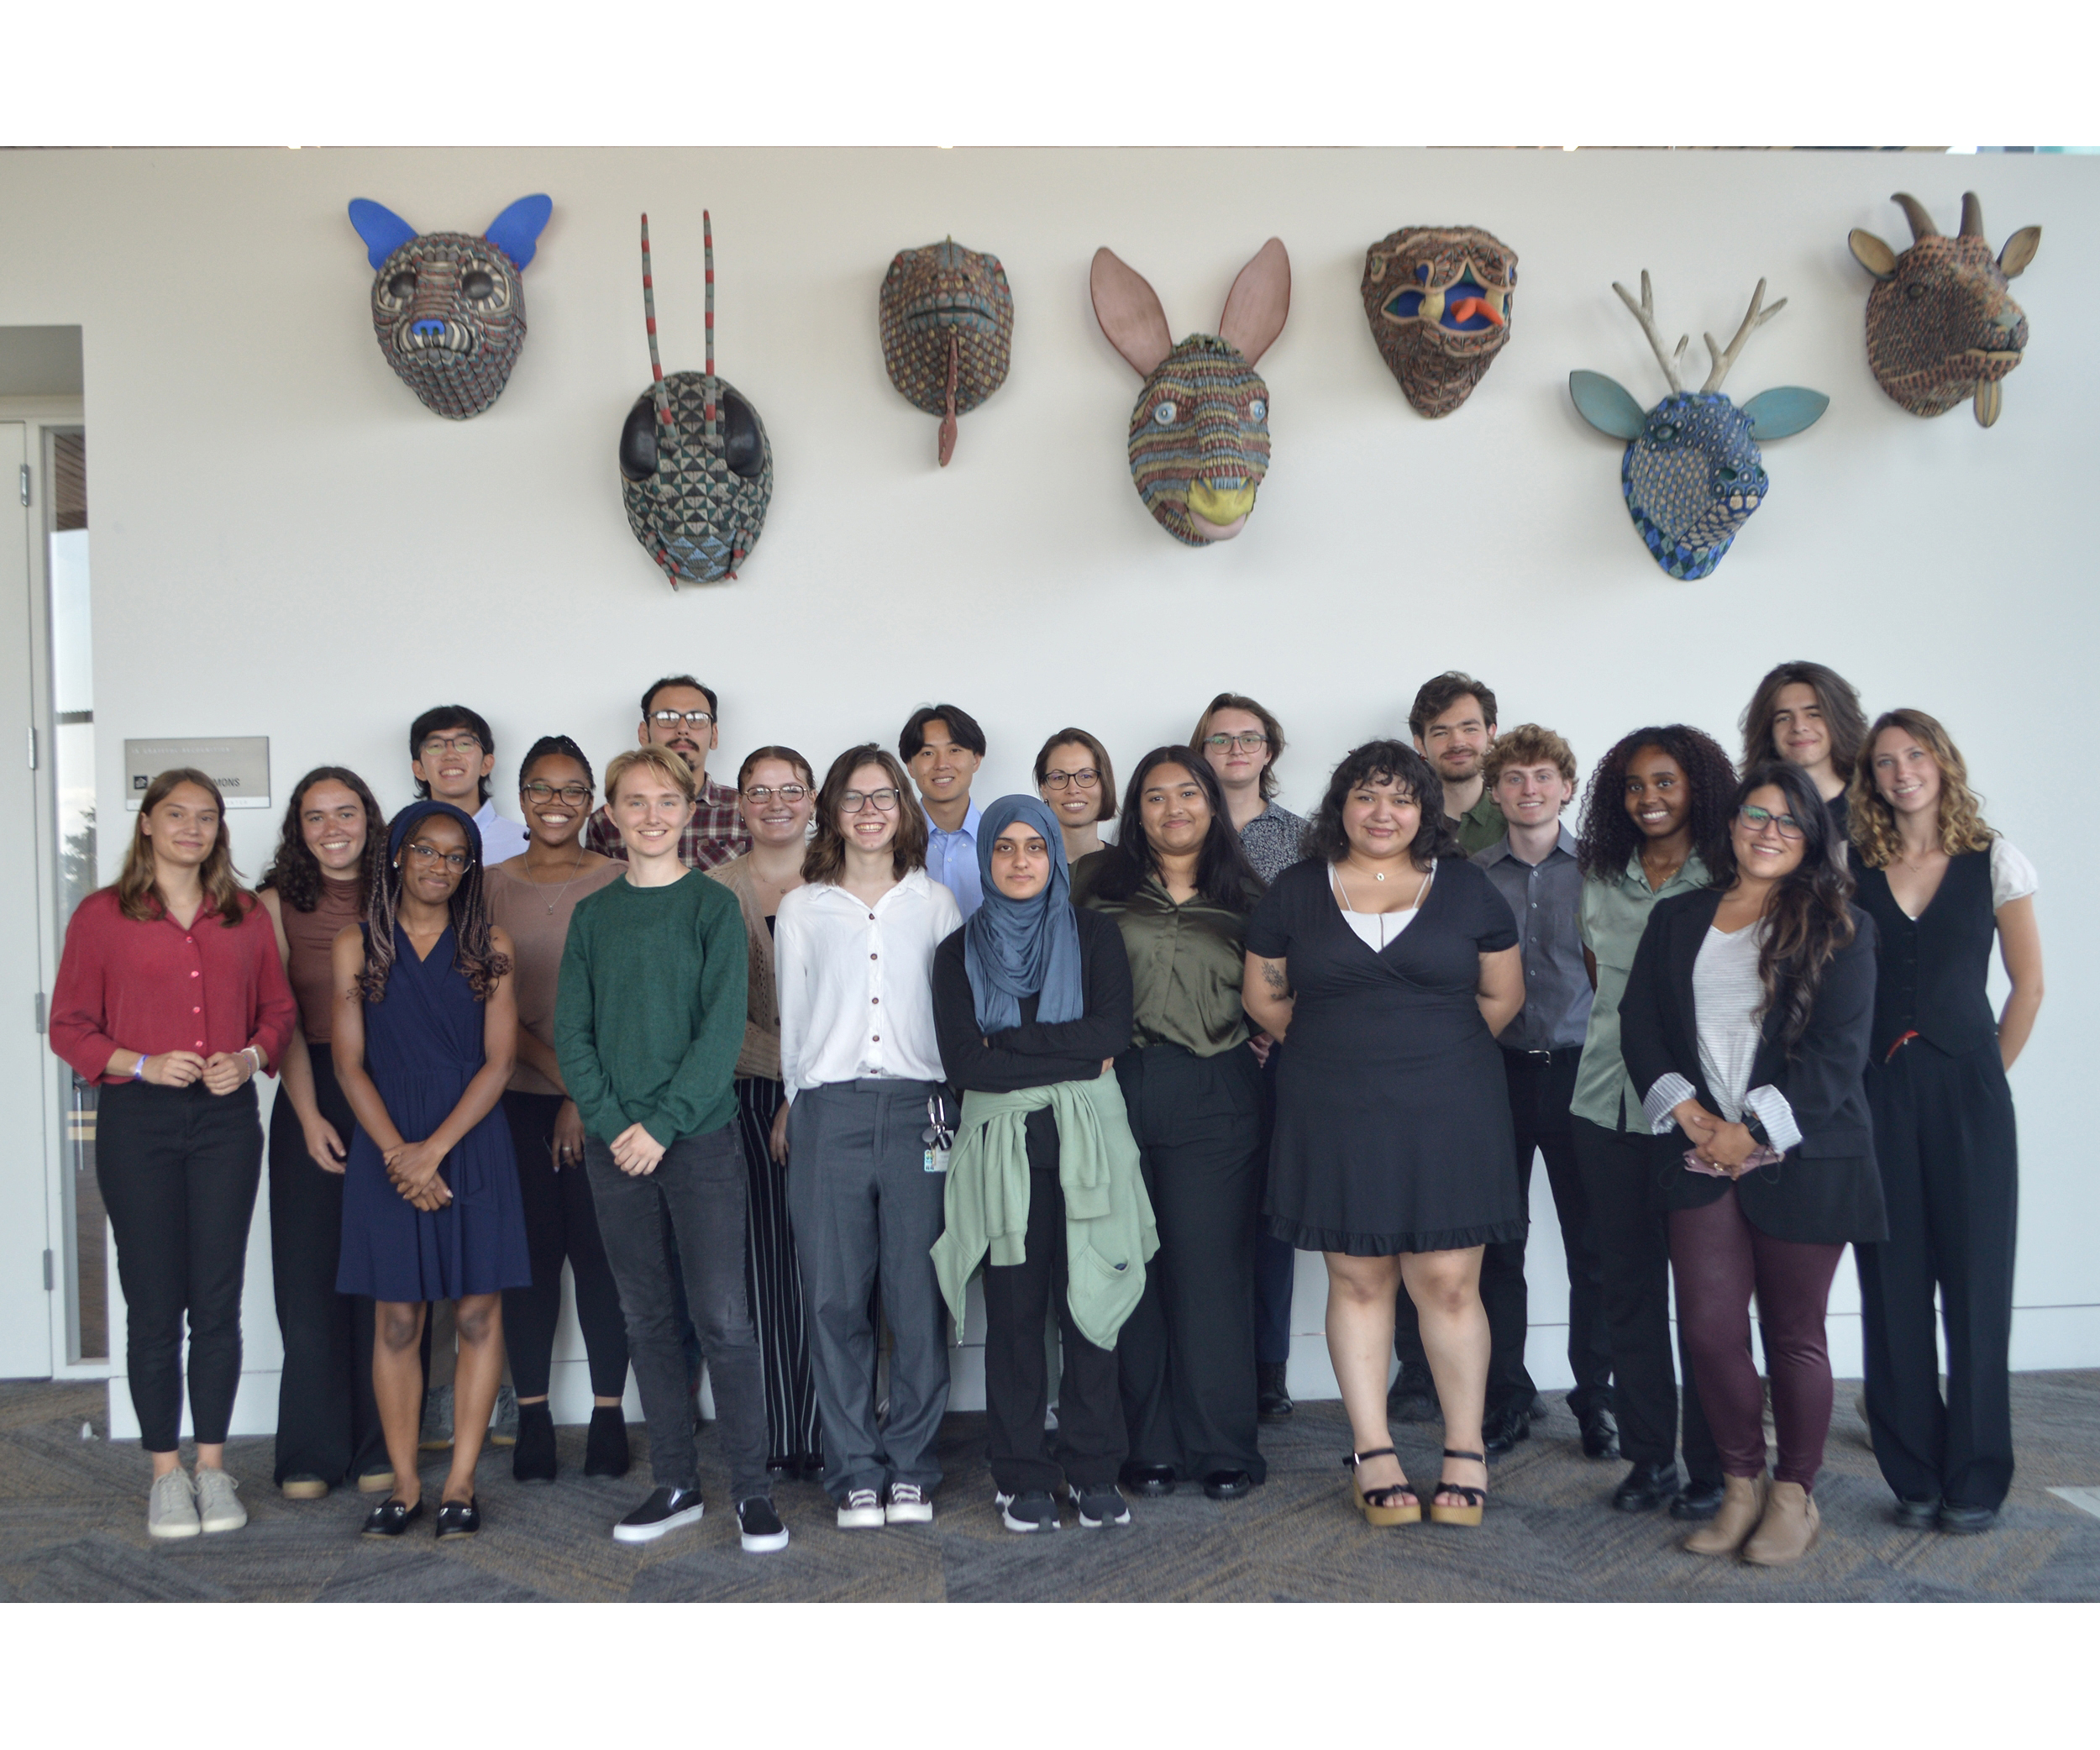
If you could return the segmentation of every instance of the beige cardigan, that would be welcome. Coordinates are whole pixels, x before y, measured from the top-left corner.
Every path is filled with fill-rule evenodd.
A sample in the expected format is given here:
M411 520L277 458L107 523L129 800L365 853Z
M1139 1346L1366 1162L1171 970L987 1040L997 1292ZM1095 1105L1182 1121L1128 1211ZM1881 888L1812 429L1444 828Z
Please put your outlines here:
M748 1018L735 1071L736 1076L779 1080L780 1077L780 1024L777 1004L772 939L757 902L747 858L740 856L703 873L728 888L737 898L747 930L748 979Z

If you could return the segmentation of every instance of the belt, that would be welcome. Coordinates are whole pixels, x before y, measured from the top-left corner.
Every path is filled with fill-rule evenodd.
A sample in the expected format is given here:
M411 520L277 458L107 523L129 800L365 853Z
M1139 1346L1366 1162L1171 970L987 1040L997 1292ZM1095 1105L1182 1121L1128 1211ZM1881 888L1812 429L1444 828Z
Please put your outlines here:
M1549 1065L1554 1061L1555 1054L1551 1050L1540 1049L1520 1049L1504 1047L1503 1050L1506 1058L1528 1062L1543 1066ZM1561 1054L1564 1059L1571 1054L1564 1048Z

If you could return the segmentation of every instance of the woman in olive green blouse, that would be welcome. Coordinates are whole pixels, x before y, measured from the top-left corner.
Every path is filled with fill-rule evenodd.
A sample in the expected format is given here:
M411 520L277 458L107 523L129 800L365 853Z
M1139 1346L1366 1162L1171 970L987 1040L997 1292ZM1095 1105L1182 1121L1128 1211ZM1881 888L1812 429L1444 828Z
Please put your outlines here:
M1082 859L1073 872L1073 902L1115 917L1130 958L1136 1002L1132 1046L1116 1061L1161 1238L1138 1309L1121 1330L1118 1351L1131 1458L1122 1471L1125 1488L1144 1495L1171 1493L1177 1478L1199 1479L1213 1500L1244 1496L1266 1474L1257 1445L1252 1273L1261 1180L1260 1075L1240 997L1245 929L1262 885L1248 864L1209 763L1191 749L1164 746L1140 761L1125 796L1123 843Z

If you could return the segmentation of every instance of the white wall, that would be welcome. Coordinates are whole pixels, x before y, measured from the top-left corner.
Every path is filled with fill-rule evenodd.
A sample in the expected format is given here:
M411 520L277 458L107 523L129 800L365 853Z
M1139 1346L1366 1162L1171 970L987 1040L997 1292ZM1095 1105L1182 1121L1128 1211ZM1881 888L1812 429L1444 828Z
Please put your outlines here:
M1186 733L1195 707L1221 686L1254 691L1289 725L1285 798L1302 808L1353 742L1398 729L1421 678L1460 665L1497 688L1504 720L1555 725L1588 762L1637 720L1691 719L1732 744L1736 712L1772 661L1814 655L1848 673L1872 710L1914 703L1949 723L1998 824L2040 864L2051 996L2015 1081L2025 1143L2016 1359L2024 1367L2100 1363L2095 1192L2080 1121L2100 930L2070 896L2092 843L2047 780L2079 759L2092 609L2083 514L2100 339L2075 294L2100 271L2100 166L2077 159L1825 154L1288 151L260 151L0 155L0 323L81 323L93 458L97 702L104 800L114 817L123 737L268 733L278 790L323 759L358 766L391 806L407 797L404 725L426 703L462 696L493 720L507 770L531 737L560 729L607 755L630 737L642 683L690 667L722 691L725 769L759 742L788 741L819 762L941 695L977 712L993 741L981 794L1020 786L1042 735L1068 720L1092 727L1122 760ZM1128 481L1122 434L1137 382L1093 323L1085 268L1105 242L1154 281L1177 334L1213 326L1233 273L1272 232L1289 245L1295 278L1291 322L1268 358L1275 462L1245 535L1214 551L1184 550L1150 523ZM1644 339L1609 287L1649 267L1667 329L1730 335L1759 276L1790 302L1735 365L1731 392L1799 382L1833 397L1820 424L1767 450L1773 491L1713 579L1678 584L1646 558L1621 505L1616 445L1580 423L1564 389L1572 366L1610 372L1647 404L1662 387ZM720 369L761 411L777 454L777 491L764 538L736 585L672 594L627 531L612 452L621 418L645 383L636 215L651 213L666 367L700 366L702 205L717 225ZM1851 226L1905 236L1891 192L1916 192L1950 229L1969 187L1982 193L1993 239L2039 223L2045 240L2017 290L2034 334L1995 429L1903 414L1872 383L1860 333L1867 281L1844 247ZM465 426L428 413L382 362L365 312L370 272L343 207L367 195L427 229L478 229L519 194L544 190L556 209L526 280L532 334L503 399ZM1514 338L1465 409L1433 423L1410 411L1373 348L1357 292L1365 245L1402 223L1484 224L1521 255ZM1011 377L937 470L934 426L888 386L874 331L875 289L894 250L950 234L1005 260L1018 308ZM247 1321L253 1365L273 1364L267 1270L256 1256ZM1551 1227L1535 1250L1538 1318L1557 1316ZM257 873L274 821L237 816L239 860ZM1318 1269L1307 1261L1296 1326L1319 1329Z

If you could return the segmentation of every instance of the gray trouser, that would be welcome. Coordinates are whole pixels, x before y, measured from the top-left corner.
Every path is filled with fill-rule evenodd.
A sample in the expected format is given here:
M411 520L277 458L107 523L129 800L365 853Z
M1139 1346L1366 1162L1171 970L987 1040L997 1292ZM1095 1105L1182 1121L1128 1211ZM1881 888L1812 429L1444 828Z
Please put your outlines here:
M826 1489L838 1501L855 1489L882 1490L891 1481L911 1482L931 1492L942 1479L934 1445L950 1389L944 1310L930 1252L943 1227L944 1175L925 1170L927 1101L935 1084L884 1078L820 1085L797 1092L790 1106L788 1198L807 1309L807 1322L824 1449ZM887 1425L878 1429L874 1415L875 1334L870 1316L870 1291L879 1280L883 1311L893 1338Z
M664 1235L667 1219L676 1240L689 1306L710 1373L733 1500L770 1495L761 1358L747 1297L744 1269L748 1186L740 1142L734 1124L672 1143L653 1175L630 1176L616 1166L608 1144L595 1137L586 1138L585 1163L599 1227L623 1312L630 1353L648 1431L651 1467L658 1486L692 1487L697 1483L694 1413Z

